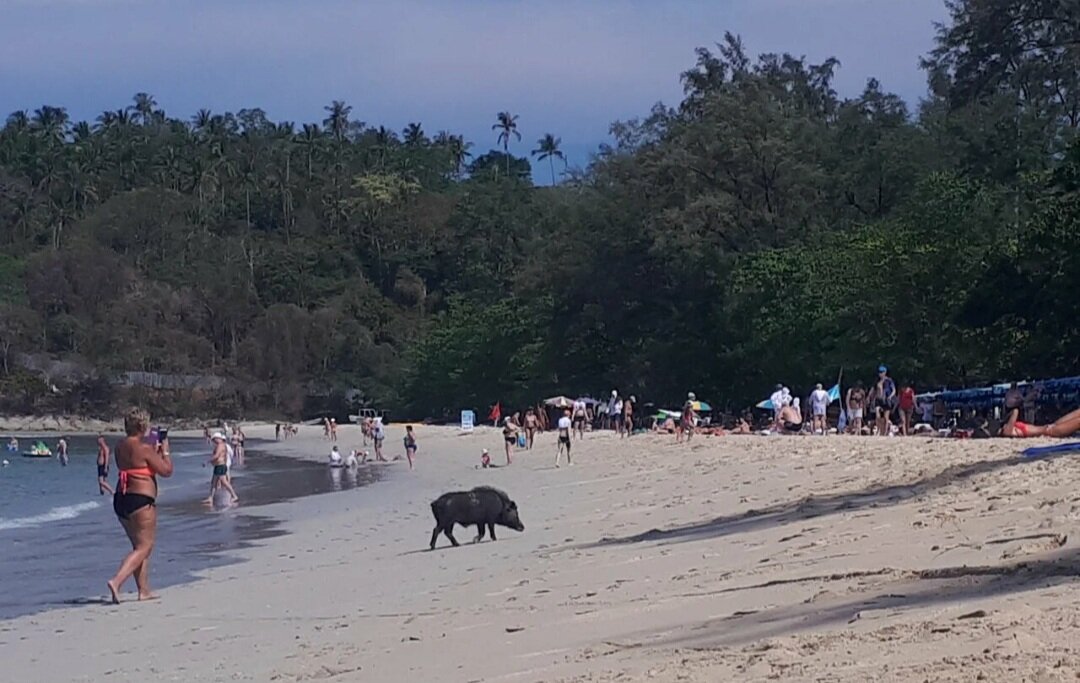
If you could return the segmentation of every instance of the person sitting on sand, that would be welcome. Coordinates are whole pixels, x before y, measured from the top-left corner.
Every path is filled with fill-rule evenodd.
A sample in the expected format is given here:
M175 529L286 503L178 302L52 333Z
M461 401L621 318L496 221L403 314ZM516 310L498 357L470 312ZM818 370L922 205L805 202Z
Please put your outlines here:
M1080 409L1076 409L1060 418L1050 425L1036 425L1022 422L1017 419L1018 411L1010 415L1009 419L999 432L1001 436L1019 438L1044 436L1048 437L1065 438L1080 432Z
M799 399L795 398L791 405L783 407L780 412L780 426L783 433L792 434L802 433L803 419L801 412Z
M734 428L729 432L732 434L752 434L752 427L748 421L744 418L740 417L736 422Z

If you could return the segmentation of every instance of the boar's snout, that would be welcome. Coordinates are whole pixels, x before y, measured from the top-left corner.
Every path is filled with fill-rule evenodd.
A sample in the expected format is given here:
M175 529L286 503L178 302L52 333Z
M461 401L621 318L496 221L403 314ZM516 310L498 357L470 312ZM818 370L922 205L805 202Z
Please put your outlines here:
M524 526L519 517L516 507L507 510L504 512L505 526L520 532L524 530Z

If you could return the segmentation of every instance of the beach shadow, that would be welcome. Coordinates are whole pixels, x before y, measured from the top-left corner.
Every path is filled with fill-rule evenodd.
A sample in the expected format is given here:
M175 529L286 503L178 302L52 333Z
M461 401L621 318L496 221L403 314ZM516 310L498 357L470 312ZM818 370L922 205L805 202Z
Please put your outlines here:
M1080 549L1053 553L1044 559L1021 561L1002 565L960 566L909 572L895 572L888 570L789 579L727 589L715 592L721 593L763 589L782 584L813 582L826 587L830 581L849 581L875 575L898 574L898 578L853 597L803 601L796 605L748 612L738 612L730 616L687 625L657 641L642 633L651 645L697 648L708 648L744 645L755 641L854 622L875 611L896 611L954 603L960 607L965 601L986 599L1074 582L1080 577ZM939 618L944 629L951 623L988 616L986 611L978 610Z
M700 522L663 529L654 528L634 535L622 537L605 537L596 542L577 547L587 548L648 542L664 542L671 543L702 540L758 530L795 521L804 521L839 513L884 507L901 503L937 489L1005 468L1037 462L1017 455L1010 457L951 466L930 477L913 481L857 491L837 493L820 496L807 496L798 500L779 503L760 509L752 509L740 514L723 516Z

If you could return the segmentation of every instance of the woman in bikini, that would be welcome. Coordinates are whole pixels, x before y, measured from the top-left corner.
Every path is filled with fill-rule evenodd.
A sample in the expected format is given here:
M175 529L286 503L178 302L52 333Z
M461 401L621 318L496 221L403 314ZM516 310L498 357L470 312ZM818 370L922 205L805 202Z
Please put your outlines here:
M539 421L536 414L532 408L528 408L524 420L524 427L526 438L526 448L530 451L533 447L534 439L539 427Z
M149 560L155 544L157 515L156 506L157 489L156 476L169 477L174 472L167 437L155 445L144 443L143 438L149 431L149 414L141 409L130 409L125 417L125 437L114 449L119 478L113 500L113 508L132 545L132 550L123 560L115 576L107 582L113 603L119 604L119 594L124 582L134 574L140 600L154 599L149 584Z
M518 428L512 417L506 417L504 421L504 427L502 431L504 439L505 450L507 465L512 464L512 456L518 440Z
M1033 425L1018 420L1019 410L1013 411L1010 415L1009 421L1002 427L1000 434L1006 437L1035 437L1042 436L1064 438L1080 432L1080 408L1065 415L1050 425Z

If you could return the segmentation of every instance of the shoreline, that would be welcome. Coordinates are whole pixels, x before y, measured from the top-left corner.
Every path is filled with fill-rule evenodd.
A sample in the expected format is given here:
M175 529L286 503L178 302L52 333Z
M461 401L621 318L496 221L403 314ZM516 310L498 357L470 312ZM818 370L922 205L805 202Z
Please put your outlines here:
M1067 457L1033 461L1017 459L1015 442L843 437L716 437L677 447L672 438L643 435L625 441L597 432L574 444L575 466L554 469L554 434L543 434L534 452L517 454L512 468L477 469L481 447L501 462L497 429L459 436L454 428L420 426L417 471L400 463L379 468L389 475L361 495L313 496L264 508L288 533L235 553L245 561L198 573L205 580L166 589L157 603L57 610L0 624L0 653L13 679L98 681L108 672L146 680L299 680L610 681L645 677L660 681L790 680L881 681L1003 679L1080 666L1069 644L1080 632L1072 621L1080 596L1072 578L1080 569L1067 537L1074 524L1071 499L1080 479ZM473 530L458 530L462 548L426 551L433 521L427 505L439 494L480 484L502 487L520 505L524 533L498 528L499 541L469 545ZM329 447L318 427L303 427L297 438L273 444L267 452L320 461ZM341 426L341 450L359 447L359 428ZM74 620L88 631L58 641L50 635ZM155 652L154 662L115 657L120 649ZM387 455L400 451L399 427L390 427ZM49 647L19 646L39 639Z

